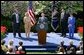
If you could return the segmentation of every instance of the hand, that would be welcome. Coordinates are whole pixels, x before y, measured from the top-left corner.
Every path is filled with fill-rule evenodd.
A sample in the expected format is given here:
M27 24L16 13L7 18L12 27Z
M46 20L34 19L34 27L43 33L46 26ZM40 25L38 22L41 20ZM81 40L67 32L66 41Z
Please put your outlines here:
M68 27L71 27L73 25L69 24Z
M44 21L43 24L46 24Z
M68 26L73 26L71 24Z

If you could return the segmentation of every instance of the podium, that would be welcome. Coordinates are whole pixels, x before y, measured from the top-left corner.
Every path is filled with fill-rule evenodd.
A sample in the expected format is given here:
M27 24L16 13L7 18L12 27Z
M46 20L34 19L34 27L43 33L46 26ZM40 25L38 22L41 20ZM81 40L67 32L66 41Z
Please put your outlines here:
M46 44L46 30L42 29L38 31L38 43L42 45Z

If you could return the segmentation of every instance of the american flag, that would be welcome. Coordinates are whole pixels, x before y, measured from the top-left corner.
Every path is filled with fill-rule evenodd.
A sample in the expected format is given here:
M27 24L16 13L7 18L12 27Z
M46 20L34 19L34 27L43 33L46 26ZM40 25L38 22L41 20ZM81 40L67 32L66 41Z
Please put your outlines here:
M31 21L32 26L36 23L34 11L33 10L32 1L29 1L29 2L28 6L29 4L27 11Z

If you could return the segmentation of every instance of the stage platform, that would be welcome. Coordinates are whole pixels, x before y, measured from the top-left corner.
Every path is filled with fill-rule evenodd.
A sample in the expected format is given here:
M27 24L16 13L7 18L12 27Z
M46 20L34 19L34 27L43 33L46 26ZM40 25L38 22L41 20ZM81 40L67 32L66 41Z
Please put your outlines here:
M47 33L46 42L46 44L44 45L39 45L38 42L38 38L37 33L32 33L31 31L30 36L29 38L26 38L25 33L21 33L22 38L19 37L17 33L16 36L16 38L13 37L13 33L8 33L7 37L3 39L6 41L6 45L8 45L8 41L12 39L14 41L14 45L17 46L18 46L19 41L22 41L23 42L23 46L25 46L26 50L55 50L56 49L59 44L60 46L60 42L63 41L64 41L64 45L67 46L68 46L70 41L72 40L74 45L77 46L79 45L80 41L80 36L76 33L74 34L74 38L72 39L70 39L68 35L69 35L68 32L66 37L60 37L61 33L56 33L50 32L52 33Z

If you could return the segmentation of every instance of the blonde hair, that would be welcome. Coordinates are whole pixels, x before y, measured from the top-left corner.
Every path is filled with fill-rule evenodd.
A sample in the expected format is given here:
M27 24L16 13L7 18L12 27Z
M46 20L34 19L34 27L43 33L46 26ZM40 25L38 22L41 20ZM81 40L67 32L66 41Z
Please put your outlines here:
M64 50L65 51L63 47L60 47L59 50L59 52L63 52L64 54Z
M28 13L26 11L25 16L28 16Z

